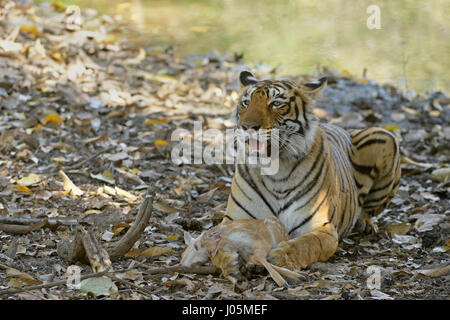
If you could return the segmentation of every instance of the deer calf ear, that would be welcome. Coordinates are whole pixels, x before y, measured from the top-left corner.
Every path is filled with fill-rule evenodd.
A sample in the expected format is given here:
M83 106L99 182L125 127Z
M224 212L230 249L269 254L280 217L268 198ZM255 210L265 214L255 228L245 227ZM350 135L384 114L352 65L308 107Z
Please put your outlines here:
M188 245L194 240L195 240L189 232L185 231L184 232L184 241L186 245Z
M254 84L258 82L254 75L251 73L247 71L242 71L240 74L239 79L241 87L243 87Z

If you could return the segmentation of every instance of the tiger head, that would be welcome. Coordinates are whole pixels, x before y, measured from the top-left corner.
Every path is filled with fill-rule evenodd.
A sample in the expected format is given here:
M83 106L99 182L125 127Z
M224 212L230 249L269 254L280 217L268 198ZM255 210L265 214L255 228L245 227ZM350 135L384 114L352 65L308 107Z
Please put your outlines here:
M278 135L277 140L280 157L301 159L308 154L313 144L319 121L313 112L313 99L326 85L326 78L321 78L318 83L311 83L298 85L291 81L283 80L264 80L258 81L249 71L242 71L239 78L242 91L236 108L233 114L238 129L246 131L251 130L263 130L269 133L274 129L278 129Z

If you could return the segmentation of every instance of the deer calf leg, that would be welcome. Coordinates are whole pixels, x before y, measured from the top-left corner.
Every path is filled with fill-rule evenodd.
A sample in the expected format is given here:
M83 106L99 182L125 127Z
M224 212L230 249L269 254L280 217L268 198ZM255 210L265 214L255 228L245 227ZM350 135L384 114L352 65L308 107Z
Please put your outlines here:
M269 254L269 262L279 266L287 268L291 270L296 270L306 268L316 261L327 261L336 251L338 244L338 236L334 226L329 223L325 223L325 224L309 233L290 240L281 242L278 247L272 250Z

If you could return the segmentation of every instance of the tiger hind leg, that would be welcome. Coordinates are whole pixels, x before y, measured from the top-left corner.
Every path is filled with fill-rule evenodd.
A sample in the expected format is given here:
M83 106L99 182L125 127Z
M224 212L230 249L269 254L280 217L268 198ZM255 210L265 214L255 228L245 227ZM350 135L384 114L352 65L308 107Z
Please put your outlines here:
M377 227L371 218L381 213L387 206L395 195L399 186L401 173L399 147L397 140L391 133L384 129L380 128L372 128L364 130L356 131L351 133L353 147L350 157L353 166L355 179L356 184L359 190L358 201L362 209L362 213L358 222L355 228L358 231L377 231Z

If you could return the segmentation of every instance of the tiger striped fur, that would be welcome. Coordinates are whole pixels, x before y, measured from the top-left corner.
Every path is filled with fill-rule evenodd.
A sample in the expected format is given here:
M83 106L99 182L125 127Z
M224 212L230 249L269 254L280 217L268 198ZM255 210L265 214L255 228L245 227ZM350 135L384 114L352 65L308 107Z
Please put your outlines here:
M371 217L378 214L384 210L397 191L401 174L398 143L392 134L381 128L372 128L348 132L334 125L321 124L313 112L313 102L315 95L325 87L327 79L323 78L317 83L298 85L290 81L257 80L251 73L245 71L240 74L242 93L234 114L238 129L279 129L280 156L278 173L274 175L261 175L259 168L237 163L232 183L225 219L262 219L272 215L277 217L284 225L291 239L283 242L269 253L269 260L276 265L293 269L307 268L313 262L328 260L336 251L339 240L349 234L357 224L362 229Z

